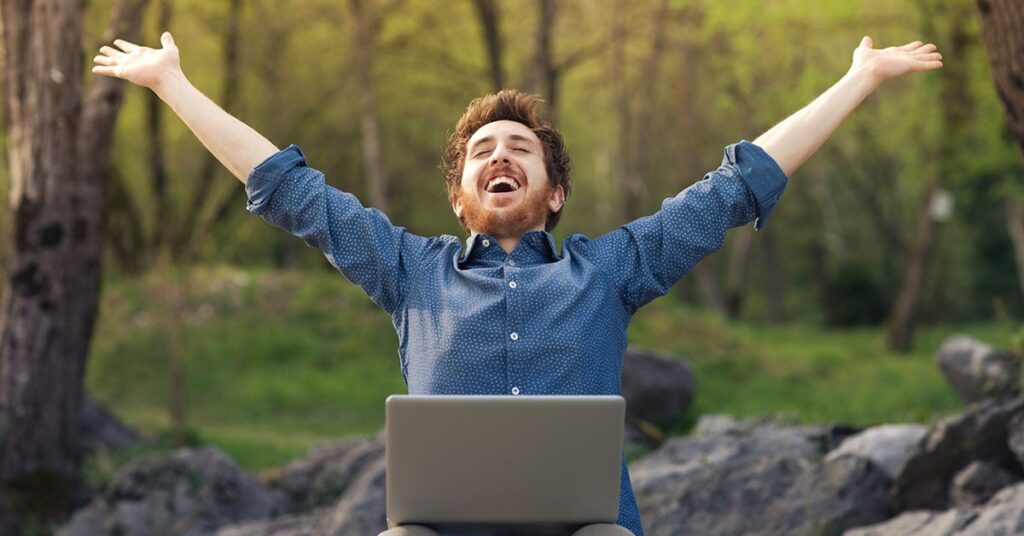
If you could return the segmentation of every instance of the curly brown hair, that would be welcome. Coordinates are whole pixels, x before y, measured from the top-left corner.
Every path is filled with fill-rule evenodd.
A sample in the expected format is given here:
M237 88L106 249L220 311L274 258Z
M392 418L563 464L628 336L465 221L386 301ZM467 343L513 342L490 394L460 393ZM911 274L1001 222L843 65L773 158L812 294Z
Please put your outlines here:
M543 147L547 174L552 188L562 187L567 200L571 191L571 161L562 137L553 124L539 115L538 108L543 101L542 97L510 89L505 89L496 93L477 98L471 101L466 111L457 122L455 129L450 135L439 166L444 174L449 201L453 204L459 195L468 142L478 129L489 123L502 120L515 121L528 127L540 140ZM557 211L549 211L545 226L546 231L554 229L560 219L562 208ZM459 217L460 224L469 233L464 217Z

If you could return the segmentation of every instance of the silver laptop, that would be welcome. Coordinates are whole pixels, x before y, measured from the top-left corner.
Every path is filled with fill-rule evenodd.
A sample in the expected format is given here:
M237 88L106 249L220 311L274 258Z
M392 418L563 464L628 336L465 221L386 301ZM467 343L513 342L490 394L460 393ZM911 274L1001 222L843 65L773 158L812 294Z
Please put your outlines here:
M565 525L615 522L618 516L625 400L620 396L436 396L392 395L386 400L386 494L388 525L417 524L432 526L521 526L529 524Z

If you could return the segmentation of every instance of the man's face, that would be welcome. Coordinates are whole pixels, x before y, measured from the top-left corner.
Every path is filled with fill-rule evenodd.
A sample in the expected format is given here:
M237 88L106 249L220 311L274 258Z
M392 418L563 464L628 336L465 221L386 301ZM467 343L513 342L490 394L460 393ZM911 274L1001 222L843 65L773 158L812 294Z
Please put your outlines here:
M518 122L503 120L486 124L476 131L468 141L459 194L453 205L456 216L465 216L467 225L472 233L485 233L497 238L518 237L531 230L544 230L548 211L558 211L564 203L564 192L561 186L552 189L547 175L542 142L529 128Z

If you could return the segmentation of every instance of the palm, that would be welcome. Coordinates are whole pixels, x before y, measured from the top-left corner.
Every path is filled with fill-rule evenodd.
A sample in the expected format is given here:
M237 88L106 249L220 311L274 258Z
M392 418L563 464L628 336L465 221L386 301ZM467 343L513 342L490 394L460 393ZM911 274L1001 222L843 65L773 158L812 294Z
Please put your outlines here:
M858 48L854 50L851 70L863 67L873 74L881 81L911 72L932 70L942 67L941 56L934 44L923 44L917 41L898 47L890 47L882 49L873 49L870 37L865 37Z
M94 58L95 65L92 70L94 73L120 78L141 86L152 88L169 73L180 68L179 52L169 33L165 33L161 40L164 44L163 48L155 49L138 45L122 40L115 40L114 44L119 48L104 46L100 48L100 54Z

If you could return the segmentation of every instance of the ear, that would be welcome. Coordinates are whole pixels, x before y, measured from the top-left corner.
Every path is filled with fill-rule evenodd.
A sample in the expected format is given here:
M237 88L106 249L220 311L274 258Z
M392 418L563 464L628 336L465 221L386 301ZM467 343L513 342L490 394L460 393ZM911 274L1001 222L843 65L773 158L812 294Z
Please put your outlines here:
M463 209L463 205L461 200L461 196L456 196L452 201L452 207L455 214L458 218L462 218Z
M551 212L557 212L564 206L565 198L564 188L559 184L551 193L548 202L548 207Z

